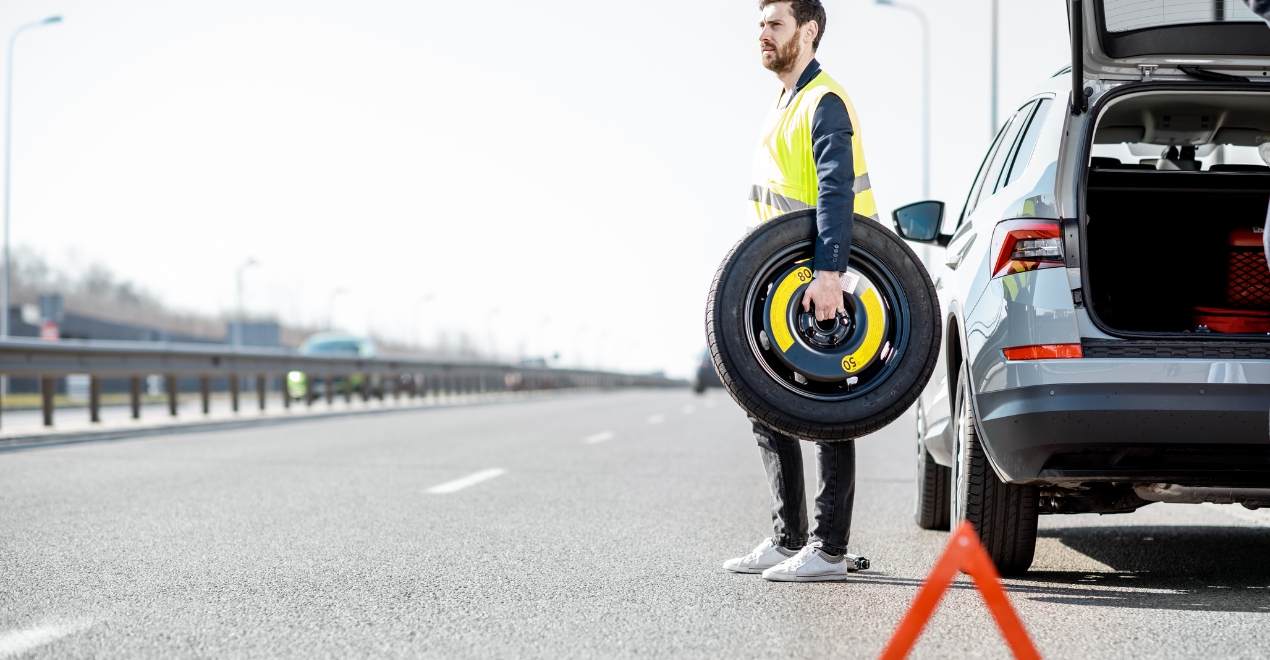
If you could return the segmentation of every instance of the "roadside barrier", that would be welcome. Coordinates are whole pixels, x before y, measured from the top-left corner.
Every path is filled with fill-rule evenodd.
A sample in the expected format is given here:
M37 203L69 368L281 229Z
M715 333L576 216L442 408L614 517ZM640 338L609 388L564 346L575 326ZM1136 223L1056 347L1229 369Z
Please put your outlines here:
M599 371L520 366L493 362L423 360L418 358L321 356L301 355L292 349L158 342L0 339L0 373L4 376L39 377L44 425L52 427L57 378L73 374L89 375L89 418L99 423L103 378L127 379L132 418L140 418L143 380L148 375L162 375L170 416L177 416L180 378L198 378L203 414L208 414L212 378L228 378L232 409L239 411L240 383L245 379L255 379L259 409L264 410L270 380L283 379L283 407L292 407L285 379L290 372L309 373L300 402L311 407L319 394L313 387L315 377L323 379L322 395L330 405L338 388L347 402L353 396L352 377L363 378L362 399L369 399L374 389L377 396L417 396L582 388L656 387L684 387L688 383L658 375L638 375Z
M1021 660L1040 660L1040 656L1010 602L1000 581L1000 576L970 523L964 520L952 535L945 551L935 565L899 626L880 656L881 660L903 660L911 650L959 570L971 576L1015 657Z

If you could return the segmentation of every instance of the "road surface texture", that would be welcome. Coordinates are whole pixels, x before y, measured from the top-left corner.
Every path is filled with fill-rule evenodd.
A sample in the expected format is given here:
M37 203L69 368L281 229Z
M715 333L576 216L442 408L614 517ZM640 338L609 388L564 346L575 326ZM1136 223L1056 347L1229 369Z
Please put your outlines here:
M770 532L766 485L746 417L717 389L700 398L686 391L637 391L300 422L276 426L0 452L0 658L370 658L876 658L948 536L915 528L911 516L914 476L911 415L859 443L859 486L851 551L871 557L874 567L844 583L788 584L722 571L720 561L746 552ZM1270 656L1270 519L1258 512L1215 506L1153 505L1131 515L1045 517L1033 573L1006 584L1044 658L1249 658ZM912 655L917 658L1008 658L1007 650L975 591L962 579L947 596Z

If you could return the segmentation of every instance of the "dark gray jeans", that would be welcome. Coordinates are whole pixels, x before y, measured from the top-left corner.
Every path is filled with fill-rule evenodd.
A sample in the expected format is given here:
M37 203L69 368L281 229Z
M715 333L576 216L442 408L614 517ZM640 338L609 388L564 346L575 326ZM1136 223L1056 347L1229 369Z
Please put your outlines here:
M793 550L801 549L808 541L808 522L801 448L799 440L769 428L751 418L769 483L774 533L773 538L778 545ZM855 489L855 444L853 440L833 443L817 442L818 488L815 500L815 526L810 539L821 544L821 549L828 554L838 555L846 553L849 538Z

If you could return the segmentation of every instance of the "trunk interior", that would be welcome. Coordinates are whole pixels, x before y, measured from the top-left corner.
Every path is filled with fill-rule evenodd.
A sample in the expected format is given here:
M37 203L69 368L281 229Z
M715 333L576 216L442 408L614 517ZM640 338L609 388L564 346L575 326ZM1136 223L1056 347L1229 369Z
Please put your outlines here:
M1260 241L1270 202L1270 172L1117 171L1096 169L1090 173L1087 201L1087 270L1092 307L1098 319L1111 329L1139 333L1195 333L1204 318L1195 308L1270 312L1270 274L1260 246L1246 244ZM1231 235L1239 232L1256 237L1240 246L1231 246Z
M1086 187L1083 267L1090 313L1106 331L1212 340L1224 334L1266 340L1270 330L1270 272L1262 245L1270 200L1270 148L1260 148L1270 142L1270 94L1250 92L1208 92L1144 92L1111 100L1098 117Z

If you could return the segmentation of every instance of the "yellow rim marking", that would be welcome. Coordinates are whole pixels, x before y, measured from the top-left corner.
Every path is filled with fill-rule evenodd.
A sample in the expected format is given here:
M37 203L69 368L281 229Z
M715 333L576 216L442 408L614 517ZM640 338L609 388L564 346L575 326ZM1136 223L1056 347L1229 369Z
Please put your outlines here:
M859 370L875 356L881 347L884 332L885 318L883 308L879 297L874 288L870 288L859 297L864 304L868 328L864 342L855 352L843 358L842 367L848 373L853 373Z
M812 271L805 266L790 273L777 287L771 303L769 320L773 333L773 338L782 352L786 352L795 343L788 326L787 315L789 302L795 291L804 284L812 280Z

